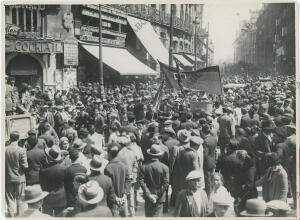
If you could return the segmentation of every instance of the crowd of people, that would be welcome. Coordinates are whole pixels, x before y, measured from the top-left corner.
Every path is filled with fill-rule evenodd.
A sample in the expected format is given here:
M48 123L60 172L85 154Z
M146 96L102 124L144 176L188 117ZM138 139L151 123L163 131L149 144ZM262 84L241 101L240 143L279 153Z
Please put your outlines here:
M5 111L7 116L18 114L29 114L34 118L35 126L24 137L17 131L10 131L9 138L5 150L5 195L8 217L18 216L29 217L33 216L120 217L133 217L141 205L137 198L141 191L144 201L144 212L146 217L159 217L166 213L175 217L276 216L284 216L291 208L296 208L296 112L295 77L277 76L273 79L273 86L268 88L254 78L240 79L236 81L245 83L245 87L227 88L221 96L192 91L182 94L169 88L164 88L159 105L153 101L161 83L153 81L138 83L106 90L105 98L100 96L98 83L81 84L77 87L55 92L38 87L32 88L23 82L17 89L14 78L6 78ZM211 107L196 110L192 108L192 103L201 103ZM288 196L293 198L292 207L287 202ZM261 199L257 190L258 185L262 187ZM224 79L228 83L233 79Z

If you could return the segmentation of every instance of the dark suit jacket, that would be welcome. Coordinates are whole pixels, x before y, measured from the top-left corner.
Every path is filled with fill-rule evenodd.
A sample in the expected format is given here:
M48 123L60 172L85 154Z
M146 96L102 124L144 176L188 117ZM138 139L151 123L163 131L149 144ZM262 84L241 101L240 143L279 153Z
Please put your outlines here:
M48 196L44 198L44 206L53 207L65 207L66 203L66 195L64 187L64 182L66 173L65 172L65 167L60 164L53 162L48 164L43 168L41 169L39 174L40 184L43 191L45 191L49 192Z
M109 162L106 167L104 171L104 174L111 178L114 189L116 196L120 198L124 196L125 191L125 187L126 179L128 179L128 171L126 165L119 160L119 158L115 158Z
M205 137L204 140L203 146L206 151L207 151L208 156L213 157L211 158L215 158L215 152L218 142L218 141L217 137L210 135L209 135Z
M87 169L78 163L74 163L76 164L73 164L69 167L66 169L65 176L64 185L66 193L67 202L68 206L72 206L75 204L77 193L75 189L73 183L75 175L81 173L86 173L87 171Z
M88 217L113 217L113 216L109 208L104 205L98 204L97 206L91 209L77 213L74 217L79 217L83 218Z
M142 166L141 169L139 180L143 193L145 199L149 199L150 194L154 194L158 196L157 202L162 203L166 202L166 191L169 185L169 170L167 166L159 161L160 160L152 160Z
M251 120L248 114L244 115L243 115L241 119L241 126L242 128L251 127Z
M116 196L115 193L111 178L108 177L108 176L101 174L96 174L93 173L89 176L89 180L93 180L97 181L99 185L103 190L105 195L103 200L106 200L109 207L111 207L111 205L115 203Z
M55 125L54 123L54 128L57 134L60 134L60 131L62 127L64 122L63 123L63 119L62 116L60 112L56 112L56 114L54 116L54 121Z
M32 149L28 151L27 150L27 155L28 167L26 170L25 174L26 178L26 183L29 184L39 184L39 172L41 168L42 168L46 161L45 162L46 156L44 150L41 149L37 147L36 147Z

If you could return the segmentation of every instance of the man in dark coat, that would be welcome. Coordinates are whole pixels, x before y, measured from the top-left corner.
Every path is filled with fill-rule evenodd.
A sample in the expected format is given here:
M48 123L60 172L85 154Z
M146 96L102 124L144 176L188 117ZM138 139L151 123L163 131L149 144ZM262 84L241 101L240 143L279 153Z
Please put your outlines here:
M272 137L271 135L275 126L273 122L269 120L263 120L261 126L262 126L262 130L260 134L258 135L254 141L254 149L256 156L257 154L259 158L257 161L257 175L258 177L262 177L265 173L265 171L268 167L266 160L266 157L275 151L273 146L273 142Z
M43 212L51 216L59 216L66 205L66 194L64 186L65 174L65 167L58 162L61 161L61 154L60 150L58 146L55 145L51 148L46 148L45 152L46 154L48 163L41 169L39 174L40 184L43 191L49 192L48 196L44 199L43 208Z
M186 115L186 119L187 121L181 124L181 129L185 129L189 131L192 129L196 129L198 127L196 123L192 121L193 115L191 112L188 112Z
M121 147L118 143L112 143L107 145L109 163L107 165L104 171L104 174L111 178L116 196L116 204L112 204L112 212L114 217L119 217L117 216L126 217L128 216L128 209L126 193L125 188L126 181L129 179L128 172L126 165L120 161L120 160L117 156L119 151Z
M75 217L83 217L81 218L90 217L113 217L108 207L106 206L104 198L104 194L103 189L99 186L97 182L93 180L90 181L80 186L78 190L78 195L79 203L84 207L83 210L75 215Z
M26 185L31 185L38 184L40 183L39 178L39 172L46 162L46 157L44 149L42 149L36 145L30 148L28 148L30 145L27 146L27 154L28 168L27 168L25 173L26 179Z
M223 110L224 114L220 117L217 120L219 124L220 133L218 141L218 145L220 146L221 152L223 154L224 154L226 150L226 146L227 146L230 140L234 135L233 126L233 121L229 115L232 109L228 107L224 107Z
M218 140L216 136L211 135L211 129L209 125L205 124L202 128L202 136L204 141L203 146L204 147L204 151L206 151L208 155L209 156L214 159L216 158L216 148L218 144Z
M57 111L54 115L54 128L56 132L58 135L59 137L61 132L61 131L63 127L64 122L62 114L63 106L59 106L61 105L57 106Z
M65 179L64 181L64 185L66 193L67 203L67 207L72 207L75 205L76 197L77 193L73 184L74 178L77 174L81 173L85 174L87 173L87 169L80 164L78 160L79 156L79 152L78 150L74 148L70 148L69 151L69 156L71 160L72 163L71 166L66 169Z
M100 155L94 155L94 156L90 162L90 167L91 173L88 178L90 180L95 180L103 190L104 192L104 199L107 203L107 205L110 209L112 206L112 205L116 203L116 196L114 190L114 189L111 178L101 173L101 171L103 168L104 163L103 165Z
M48 147L47 146L47 145L44 139L40 138L38 138L38 131L34 129L30 129L32 130L29 130L27 134L28 134L28 137L25 145L27 149L39 148L39 149L43 150Z
M163 205L166 199L166 192L169 185L169 170L167 166L160 162L158 158L163 154L163 151L161 150L159 145L153 144L150 149L147 150L147 152L151 157L152 159L141 167L141 171L139 180L141 187L143 191L143 195L145 200L145 217L158 217L162 216L163 210Z

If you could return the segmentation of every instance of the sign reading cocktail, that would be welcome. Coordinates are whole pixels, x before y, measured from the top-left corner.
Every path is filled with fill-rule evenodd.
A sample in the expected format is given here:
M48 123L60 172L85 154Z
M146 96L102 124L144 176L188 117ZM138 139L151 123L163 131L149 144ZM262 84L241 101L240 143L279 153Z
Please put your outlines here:
M7 52L36 53L63 53L63 51L62 42L48 41L42 41L14 40L6 40L5 43L5 51Z

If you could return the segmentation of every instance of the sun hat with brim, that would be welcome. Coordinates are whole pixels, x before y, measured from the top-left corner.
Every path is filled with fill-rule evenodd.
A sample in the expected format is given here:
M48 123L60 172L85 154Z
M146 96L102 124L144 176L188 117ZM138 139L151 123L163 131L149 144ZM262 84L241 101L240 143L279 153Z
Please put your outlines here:
M169 125L173 124L173 121L171 120L167 120L162 124L165 125Z
M267 207L265 201L261 199L248 199L246 203L246 210L243 211L239 214L242 216L262 217L270 216L274 215L271 212L267 213L266 212Z
M50 148L46 148L45 151L46 155L52 160L56 161L60 161L62 157L61 156L61 151L59 147L55 145L54 145Z
M189 173L188 174L185 179L186 180L190 180L197 179L202 177L201 172L197 170L194 170Z
M35 185L26 186L24 193L24 202L29 203L29 204L37 202L45 198L49 193L45 191L42 191L41 186L39 184L35 184Z
M88 143L84 143L81 139L78 139L74 141L73 146L75 149L79 150L84 148L87 144Z
M159 157L159 156L163 155L164 152L162 151L160 146L156 144L153 144L150 149L147 150L147 153L151 156L155 157Z
M94 155L94 156L90 162L89 165L90 165L90 169L96 171L100 171L102 169L103 165L102 160L100 156L101 155Z
M59 110L61 110L65 108L61 105L59 105L55 107Z
M179 130L177 136L180 141L184 143L185 143L189 142L190 138L190 132L189 132L185 129L181 129L183 130Z
M83 184L79 187L78 192L78 197L80 201L86 204L95 204L100 203L104 196L104 192L103 190L95 180L91 180L85 184Z
M229 192L225 190L219 190L221 191L217 191L217 193L212 196L212 200L214 205L225 206L229 206L233 205L234 201L234 198L232 198Z

